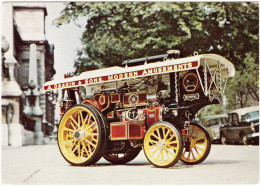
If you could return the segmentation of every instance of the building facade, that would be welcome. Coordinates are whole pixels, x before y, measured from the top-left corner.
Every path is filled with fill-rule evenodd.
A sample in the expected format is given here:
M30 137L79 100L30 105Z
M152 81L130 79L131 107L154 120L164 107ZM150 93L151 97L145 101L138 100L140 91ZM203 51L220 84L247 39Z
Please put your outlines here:
M20 3L4 2L2 5L2 39L9 43L9 50L2 54L2 63L7 70L8 72L6 76L2 76L2 145L10 145L14 146L38 144L45 144L50 142L55 126L55 108L57 95L53 93L47 93L42 90L44 82L51 80L55 73L54 64L54 45L50 44L46 39L45 30L45 18L48 14L44 3Z

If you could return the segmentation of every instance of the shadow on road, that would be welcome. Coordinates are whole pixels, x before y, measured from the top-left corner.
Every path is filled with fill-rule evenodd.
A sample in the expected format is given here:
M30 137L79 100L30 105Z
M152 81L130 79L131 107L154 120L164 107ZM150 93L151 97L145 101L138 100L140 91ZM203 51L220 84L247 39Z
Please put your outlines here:
M137 162L135 163L129 163L120 165L108 163L97 163L93 165L88 166L90 167L98 167L119 166L149 166L153 168L159 168L154 166L148 162ZM235 164L240 163L245 161L233 160L219 160L217 161L207 161L200 164L199 165L200 166L207 165L219 165L224 164L222 165L231 164ZM181 169L192 168L194 166L198 166L198 165L188 165L184 164L181 162L178 163L168 169ZM70 165L68 166L75 167L85 167L83 166L74 166Z
M92 167L99 167L114 166L112 167L117 166L145 166L153 168L159 168L154 166L148 162L139 162L137 163L129 163L121 165L119 165L108 163L98 163L94 165L89 166ZM184 163L178 163L172 167L169 168L172 169L179 169L190 168L193 166L182 164ZM159 167L160 169L162 168L160 167Z
M143 163L142 162L138 163L129 163L121 165L114 164L108 163L98 163L94 165L90 165L94 167L107 166L144 166L151 165L151 164L147 162Z

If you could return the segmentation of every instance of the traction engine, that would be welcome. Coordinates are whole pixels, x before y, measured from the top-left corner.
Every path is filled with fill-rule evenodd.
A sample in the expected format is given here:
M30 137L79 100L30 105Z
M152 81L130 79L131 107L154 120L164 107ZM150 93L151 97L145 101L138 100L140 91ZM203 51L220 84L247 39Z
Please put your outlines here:
M180 52L173 50L163 55L124 61L124 67L114 67L86 72L74 77L66 75L64 80L46 82L43 88L47 91L61 89L62 94L61 107L61 117L58 134L58 144L62 155L71 165L89 165L94 164L102 157L114 164L124 164L134 159L143 148L145 154L148 160L157 167L171 167L180 160L186 164L198 164L206 159L210 151L211 145L209 135L202 126L192 121L196 113L203 107L207 105L221 103L228 77L232 77L235 73L233 64L223 57L213 54L197 55L185 58L178 58Z

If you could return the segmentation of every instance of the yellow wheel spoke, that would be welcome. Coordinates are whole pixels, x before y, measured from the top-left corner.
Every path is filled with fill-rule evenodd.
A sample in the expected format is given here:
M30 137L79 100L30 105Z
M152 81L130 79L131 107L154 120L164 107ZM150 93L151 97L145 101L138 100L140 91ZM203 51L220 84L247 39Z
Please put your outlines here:
M157 135L160 141L162 139L159 129L156 129ZM154 134L155 134L155 133L154 132Z
M78 143L75 147L74 146L75 144L77 141L75 141L74 145L72 146L72 152L74 153L78 146ZM74 147L74 148L73 150L73 146Z
M73 122L70 122L70 124L73 128L74 130L78 130L77 129Z
M176 146L177 147L173 146L169 146L169 148L177 150L178 147Z
M177 144L177 142L175 141L171 141L171 142L166 143L168 144Z
M72 139L71 140L65 141L64 144L67 144L72 142L76 140Z
M203 142L196 142L196 144L203 145L207 144L206 143L205 141Z
M159 147L158 147L151 153L152 157L159 149Z
M88 130L88 132L93 133L93 131L97 129L97 126L94 126L94 127Z
M83 124L84 125L85 125L87 120L88 120L88 124L86 125L89 125L91 115L90 114L86 114L88 115L86 116L84 121Z
M89 115L88 122L87 120L87 125L90 125L90 123L92 115Z
M78 157L80 157L80 142L78 142Z
M81 142L79 142L81 146L82 145L80 156L82 159L84 151L83 149L83 146Z
M199 150L203 151L205 150L197 146L194 148L201 149Z
M86 140L88 144L93 145L91 146L96 147L96 145L92 143L92 142L87 139L84 140Z
M157 157L156 158L157 162L158 160L161 155L163 151L161 150Z
M93 136L97 136L99 134L97 133L90 133L87 135Z
M199 155L199 153L196 147L194 148L198 155Z
M198 131L195 137L194 138L196 139L200 133L200 132L201 131L197 130Z
M160 140L159 137L154 134L156 133L151 134L152 137L153 135L156 139Z
M174 133L167 141L168 144L173 138L174 137L175 137Z
M157 145L151 145L150 144L149 149L152 149L158 147Z
M173 157L175 156L170 150L166 149L166 152L170 153Z
M79 128L78 124L72 116L70 116L70 119L75 123L72 125L74 129L76 130L76 127L73 125L76 124ZM72 122L70 123L72 124Z
M90 155L90 154L87 149L84 142L82 143L83 147L83 148L88 156Z
M203 137L205 136L203 136L199 138L195 138L194 140L195 142L200 140L205 138Z
M191 153L193 157L194 160L195 158L194 154L191 148Z
M169 129L166 129L167 131L165 135L165 139L164 137L165 141L170 131Z
M160 141L162 138L160 134L159 129L156 129L159 139Z
M190 159L191 151L189 151L188 156L187 158Z
M163 139L165 139L166 138L165 131L166 128L162 128L163 134Z
M83 119L82 111L79 111L81 119L82 124L83 126L84 117Z
M163 153L164 151L162 149L161 153L162 151L162 160L164 163L164 157Z
M169 162L170 159L168 151L166 150L167 159Z
M76 139L72 145L72 149L76 144L77 140Z
M79 128L80 126L80 114L77 114L77 120L79 121L77 121Z
M64 130L67 131L71 132L75 132L76 131L65 127Z
M156 144L159 142L151 139L148 141Z
M94 123L90 123L92 124L88 126L85 130L86 131L90 128L96 124L96 122L92 122Z
M93 152L92 152L90 144L86 145L88 146L90 153L91 156Z

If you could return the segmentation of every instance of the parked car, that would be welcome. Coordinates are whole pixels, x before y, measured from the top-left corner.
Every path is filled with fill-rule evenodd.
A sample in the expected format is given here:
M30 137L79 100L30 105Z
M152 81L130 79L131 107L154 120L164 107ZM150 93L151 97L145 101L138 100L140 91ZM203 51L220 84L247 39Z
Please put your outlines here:
M220 126L227 123L227 120L228 116L226 115L212 115L210 116L206 116L201 118L201 124L205 127L209 134L212 142L220 142Z
M260 143L259 142L259 107L257 106L252 106L254 107L250 107L238 109L233 111L228 114L228 123L221 126L220 129L220 135L221 141L223 144L227 144L229 142L236 143L234 142L242 143L246 145L252 142Z

